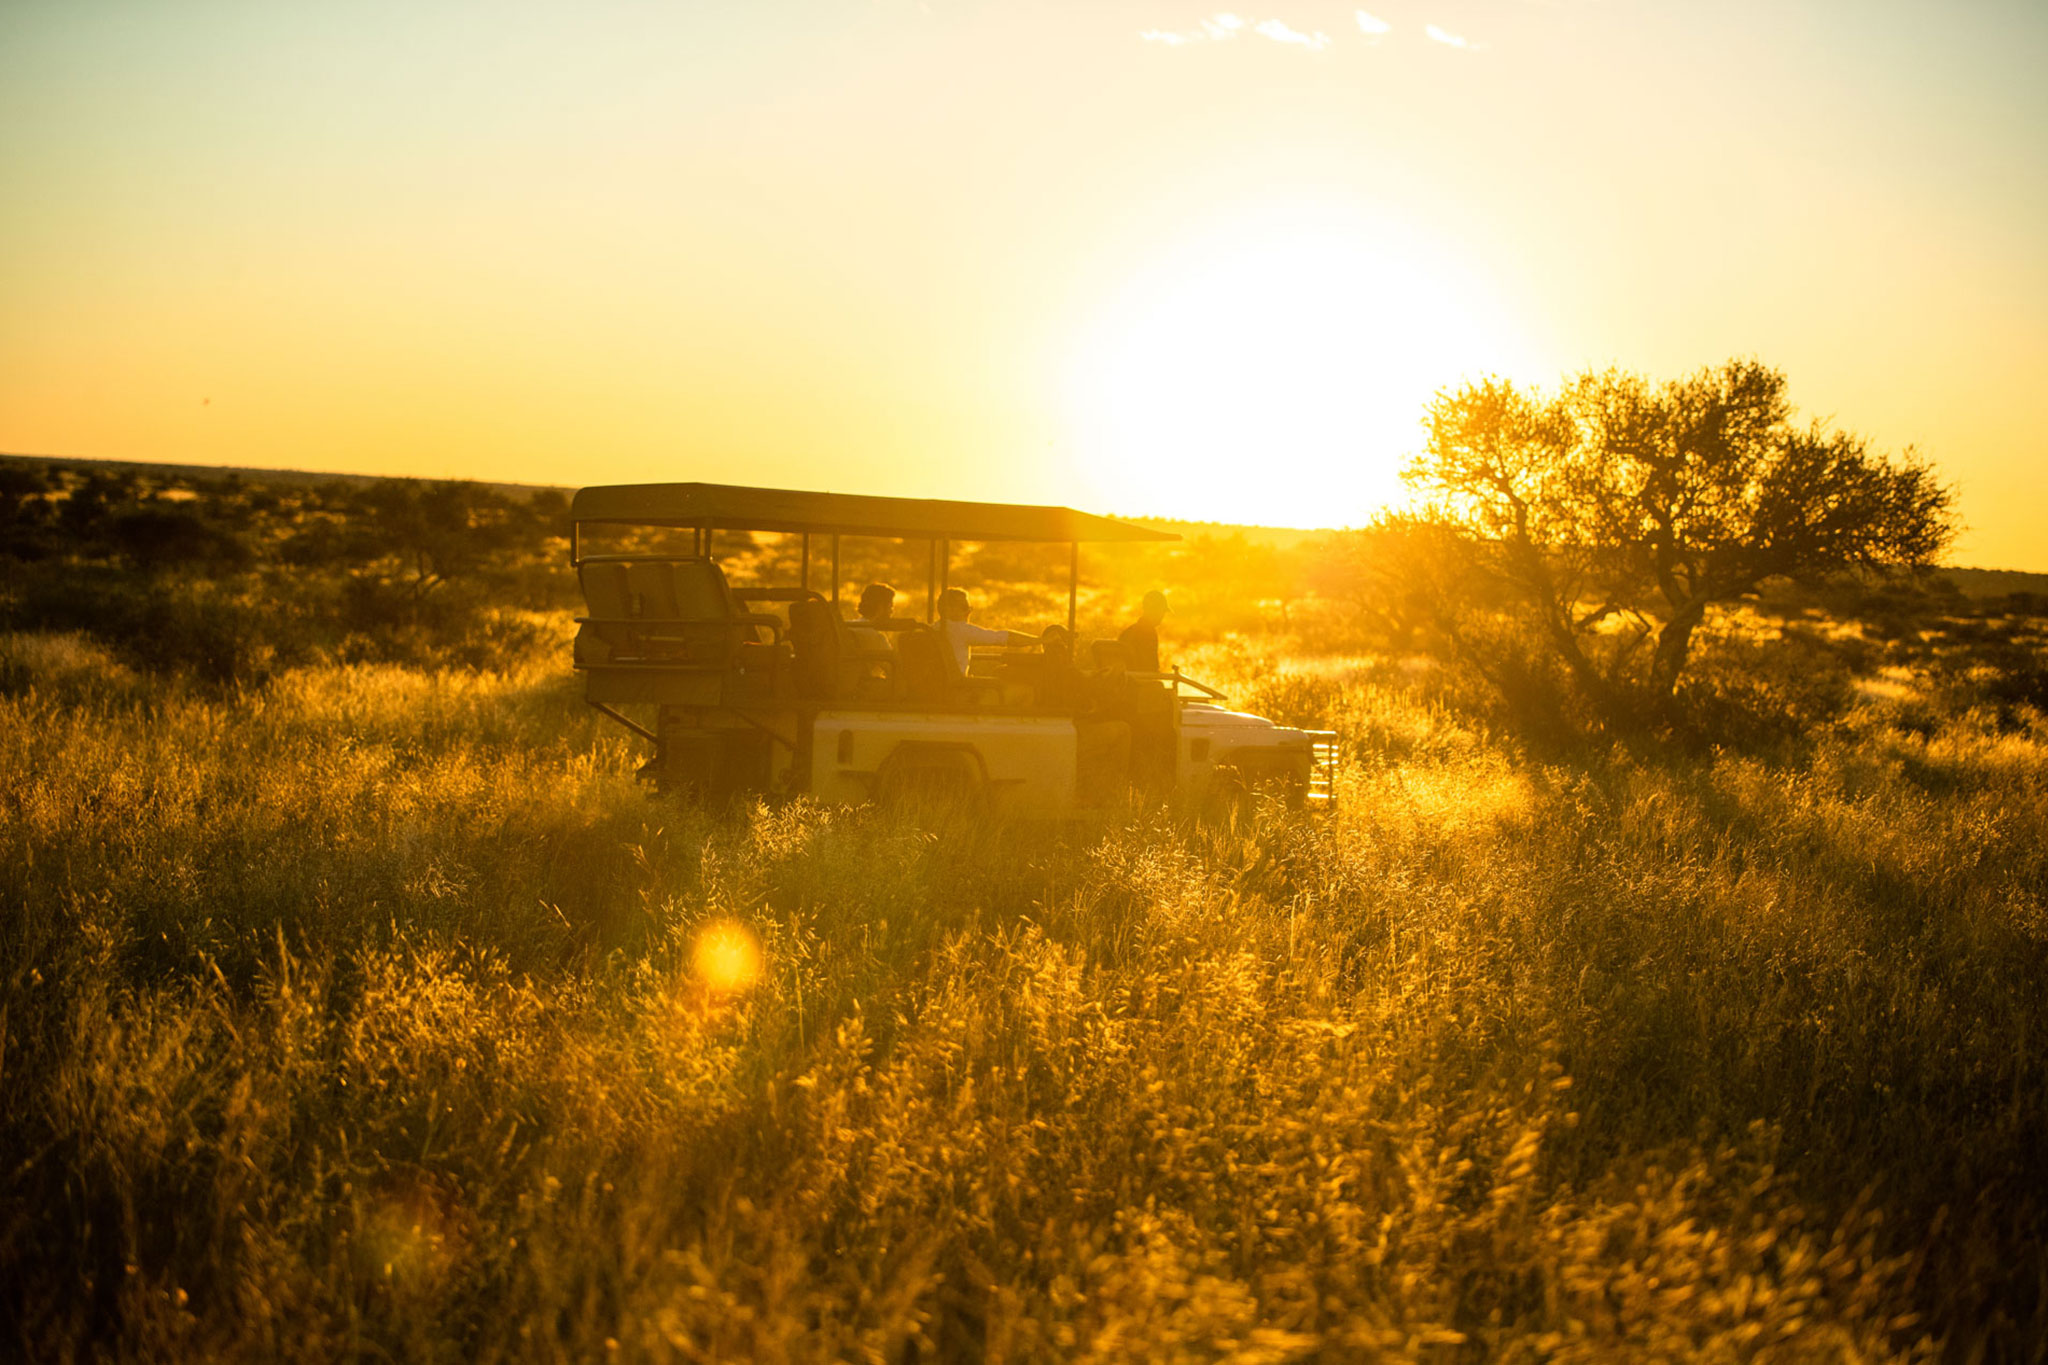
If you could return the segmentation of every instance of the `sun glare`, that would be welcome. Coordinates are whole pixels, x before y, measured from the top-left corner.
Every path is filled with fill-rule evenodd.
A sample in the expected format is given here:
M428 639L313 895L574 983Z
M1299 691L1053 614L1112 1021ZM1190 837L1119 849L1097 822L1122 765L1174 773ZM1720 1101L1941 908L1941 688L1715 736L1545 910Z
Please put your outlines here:
M1516 337L1487 292L1430 247L1350 223L1268 225L1199 240L1144 272L1117 298L1079 350L1072 384L1078 449L1100 505L1116 510L1205 520L1314 526L1356 524L1402 494L1398 469L1417 444L1423 407L1436 390L1471 374L1528 369Z

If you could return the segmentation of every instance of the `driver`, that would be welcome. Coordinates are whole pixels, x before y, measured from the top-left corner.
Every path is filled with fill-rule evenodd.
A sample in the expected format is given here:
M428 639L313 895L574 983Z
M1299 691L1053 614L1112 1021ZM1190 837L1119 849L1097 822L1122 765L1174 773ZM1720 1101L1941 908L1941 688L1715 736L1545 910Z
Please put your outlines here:
M1169 610L1166 595L1155 588L1144 595L1140 618L1125 628L1119 636L1119 642L1122 646L1125 665L1134 673L1160 673L1158 630Z

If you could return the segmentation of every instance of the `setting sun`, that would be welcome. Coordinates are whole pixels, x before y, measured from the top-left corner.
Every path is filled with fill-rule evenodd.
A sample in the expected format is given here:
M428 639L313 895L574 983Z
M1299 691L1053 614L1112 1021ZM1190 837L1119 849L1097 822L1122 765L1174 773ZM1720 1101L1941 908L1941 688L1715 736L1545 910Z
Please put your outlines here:
M1107 507L1184 517L1292 525L1355 524L1400 495L1399 466L1415 445L1418 416L1432 393L1470 373L1532 368L1512 327L1480 281L1426 245L1339 210L1249 214L1244 222L1186 243L1136 279L1112 301L1077 352L1072 398L1088 493Z

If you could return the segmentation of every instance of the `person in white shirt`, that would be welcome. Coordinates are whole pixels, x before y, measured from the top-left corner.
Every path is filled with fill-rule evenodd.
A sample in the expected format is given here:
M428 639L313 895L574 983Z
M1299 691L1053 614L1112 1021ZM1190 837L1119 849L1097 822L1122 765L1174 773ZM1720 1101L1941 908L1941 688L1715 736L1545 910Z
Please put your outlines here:
M938 598L939 627L953 655L959 674L964 678L967 674L971 645L980 644L1014 647L1035 643L1037 637L1017 632L987 628L973 624L968 619L972 610L964 590L950 587Z

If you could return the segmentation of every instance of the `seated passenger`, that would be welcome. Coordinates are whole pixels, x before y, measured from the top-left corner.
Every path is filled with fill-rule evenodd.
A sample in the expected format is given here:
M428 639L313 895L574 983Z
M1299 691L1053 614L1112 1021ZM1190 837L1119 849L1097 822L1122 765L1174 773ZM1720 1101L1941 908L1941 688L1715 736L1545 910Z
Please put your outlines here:
M917 623L896 619L892 614L895 590L885 583L871 583L862 592L859 603L859 614L842 626L847 654L852 672L852 685L861 696L887 695L898 662L893 634L884 633L913 628Z
M1024 656L1016 661L1019 671L1032 688L1036 705L1045 709L1071 711L1092 707L1098 701L1093 679L1083 674L1073 658L1075 636L1064 626L1055 624L1047 627L1040 637L1041 653L1037 656Z
M893 586L875 581L864 588L859 599L858 617L849 624L887 634L916 627L918 622L893 617L893 605L897 594Z
M1126 685L1121 664L1104 670L1101 651L1117 647L1106 642L1096 652L1096 672L1088 673L1073 661L1074 633L1065 626L1048 626L1038 638L1038 655L1026 655L1018 660L1036 698L1036 704L1048 710L1070 710L1079 716L1109 716L1121 711Z
M863 590L859 602L858 615L846 623L849 637L857 653L869 655L885 655L891 652L891 643L885 631L901 629L909 624L895 619L892 615L895 590L885 583L871 583Z
M939 632L944 636L961 677L967 677L971 646L981 644L1016 647L1033 643L1036 638L1027 634L978 626L967 620L972 610L964 590L949 587L938 599L938 608L940 617Z

